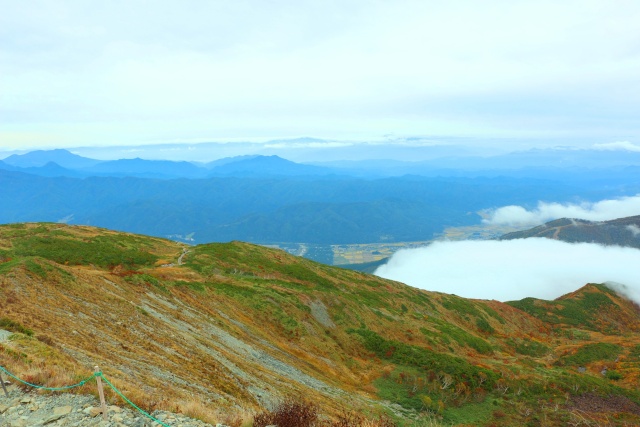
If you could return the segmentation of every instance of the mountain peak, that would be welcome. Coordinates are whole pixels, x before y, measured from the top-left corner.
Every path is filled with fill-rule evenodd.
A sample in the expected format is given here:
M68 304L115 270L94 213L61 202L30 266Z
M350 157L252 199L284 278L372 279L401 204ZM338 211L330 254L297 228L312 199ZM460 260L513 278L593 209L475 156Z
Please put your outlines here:
M40 167L44 166L48 163L53 162L65 168L83 168L92 166L101 162L98 160L86 158L72 153L65 149L54 149L50 150L38 150L19 155L15 154L8 157L3 160L6 164L22 168L35 167Z

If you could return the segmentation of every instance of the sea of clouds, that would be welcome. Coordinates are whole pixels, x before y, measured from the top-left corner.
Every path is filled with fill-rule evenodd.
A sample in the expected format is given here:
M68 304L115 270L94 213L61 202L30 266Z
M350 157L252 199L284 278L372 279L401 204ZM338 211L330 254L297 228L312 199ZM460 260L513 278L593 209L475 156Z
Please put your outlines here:
M498 241L439 241L422 248L397 251L385 265L378 268L375 275L402 282L414 287L472 298L506 301L530 297L553 299L575 290L588 283L600 283L609 282L614 287L636 301L640 303L640 275L637 270L640 265L640 249L606 246L589 243L569 243L543 238ZM540 203L536 209L530 211L518 206L510 206L496 209L486 221L492 224L528 224L534 226L550 220L566 217L600 221L640 214L640 196L579 205ZM628 229L636 238L640 238L639 230Z

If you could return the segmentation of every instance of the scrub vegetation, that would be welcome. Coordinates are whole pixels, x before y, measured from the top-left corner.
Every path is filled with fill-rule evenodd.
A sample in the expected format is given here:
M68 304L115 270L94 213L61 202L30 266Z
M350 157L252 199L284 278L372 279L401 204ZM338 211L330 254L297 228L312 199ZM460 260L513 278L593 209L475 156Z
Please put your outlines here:
M640 316L636 305L603 285L589 284L552 302L530 298L508 303L469 299L417 289L356 271L327 266L277 250L239 242L187 246L171 241L95 228L50 224L15 224L0 226L0 325L5 340L0 341L0 364L30 382L52 386L72 384L88 376L97 364L127 396L148 410L166 409L233 426L285 424L287 419L302 417L317 426L458 426L565 425L585 421L594 425L637 425L640 421L640 395L636 389L640 374ZM92 386L84 385L78 392L94 393ZM108 395L110 403L121 403L116 395Z

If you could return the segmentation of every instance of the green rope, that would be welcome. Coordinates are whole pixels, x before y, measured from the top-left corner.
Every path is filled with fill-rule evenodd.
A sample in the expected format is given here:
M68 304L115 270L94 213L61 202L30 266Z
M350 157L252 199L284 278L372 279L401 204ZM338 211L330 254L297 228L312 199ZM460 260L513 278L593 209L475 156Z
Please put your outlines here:
M143 415L164 427L172 427L155 418L140 408L132 402L126 397L101 373L97 373L95 374L101 376L104 381L125 401L139 411Z
M25 381L17 377L10 372L2 366L0 366L0 370L4 371L8 375L14 379L24 384L34 388L52 391L60 391L82 386L87 382L94 378L97 374L94 373L93 375L83 380L76 384L68 386L58 387L47 387L33 384Z

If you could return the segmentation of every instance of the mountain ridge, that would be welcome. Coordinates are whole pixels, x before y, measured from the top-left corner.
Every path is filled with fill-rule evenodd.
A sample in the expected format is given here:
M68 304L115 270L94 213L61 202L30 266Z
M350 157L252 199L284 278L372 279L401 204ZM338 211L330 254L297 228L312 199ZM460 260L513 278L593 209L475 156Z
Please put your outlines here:
M465 299L453 295L424 291L366 274L323 265L276 250L240 242L188 246L162 239L84 226L36 223L0 225L0 293L4 302L1 328L11 327L14 337L0 345L0 363L36 382L49 384L85 375L97 363L134 401L183 406L188 400L205 410L208 405L231 411L268 406L288 395L303 395L321 404L328 414L338 414L345 406L370 415L382 410L402 419L418 417L421 411L457 425L519 425L545 418L550 425L564 425L587 389L639 403L635 385L640 376L640 340L637 335L640 319L633 303L601 285L588 285L556 302L532 303L536 310L524 311L514 303ZM612 407L588 414L595 420L612 416ZM605 364L617 376L605 377L599 372ZM635 422L634 413L623 412L620 419ZM581 313L573 323L557 321ZM526 407L537 407L537 413L521 410ZM608 310L589 311L594 304ZM624 315L611 318L613 308ZM539 315L551 310L551 320Z
M626 217L603 221L593 221L570 218L561 218L530 229L505 234L498 239L503 240L509 240L536 237L541 237L573 243L583 242L588 243L596 243L606 245L615 245L640 249L640 215Z

